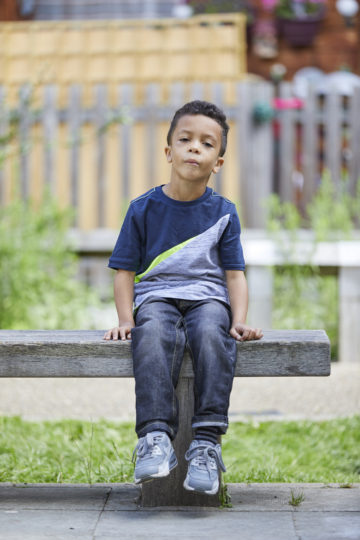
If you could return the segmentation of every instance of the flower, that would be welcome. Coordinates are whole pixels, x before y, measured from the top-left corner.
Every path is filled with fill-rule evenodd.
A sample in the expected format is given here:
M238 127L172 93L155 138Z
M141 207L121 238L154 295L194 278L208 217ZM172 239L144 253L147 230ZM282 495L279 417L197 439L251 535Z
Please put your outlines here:
M275 6L275 13L278 17L291 19L298 18L302 18L317 15L323 13L325 8L326 0L278 0Z

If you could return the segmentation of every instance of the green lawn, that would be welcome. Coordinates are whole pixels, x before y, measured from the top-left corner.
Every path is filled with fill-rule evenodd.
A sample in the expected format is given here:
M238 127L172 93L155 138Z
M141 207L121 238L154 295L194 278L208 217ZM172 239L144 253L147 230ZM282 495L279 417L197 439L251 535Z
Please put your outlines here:
M303 421L299 422L285 421L250 423L232 423L227 434L223 439L223 457L228 470L224 477L224 482L332 482L344 484L360 482L360 415L349 418L320 422ZM38 422L29 422L16 417L0 417L0 482L64 482L71 483L124 482L132 481L133 466L131 462L132 451L136 441L133 424L102 421L92 423L73 420Z

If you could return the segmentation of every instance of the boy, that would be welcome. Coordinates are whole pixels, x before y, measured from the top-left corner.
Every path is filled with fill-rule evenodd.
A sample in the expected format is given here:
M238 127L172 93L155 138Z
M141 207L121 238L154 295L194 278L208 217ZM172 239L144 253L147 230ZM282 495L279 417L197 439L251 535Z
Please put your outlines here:
M235 206L206 186L212 173L217 173L223 164L229 126L224 113L213 104L202 101L194 101L186 104L175 113L167 136L166 159L171 165L170 182L149 191L131 202L108 266L117 270L114 285L115 300L120 324L106 333L104 339L132 339L136 400L136 430L139 440L136 448L135 483L167 475L178 464L171 441L175 438L178 427L178 413L175 392L185 345L189 348L195 371L195 409L192 423L194 438L185 456L189 464L184 488L214 495L219 487L219 469L225 470L217 437L226 432L228 425L227 415L236 359L236 341L261 339L262 331L245 325L247 310L247 288L244 272L245 267L240 239L240 225Z

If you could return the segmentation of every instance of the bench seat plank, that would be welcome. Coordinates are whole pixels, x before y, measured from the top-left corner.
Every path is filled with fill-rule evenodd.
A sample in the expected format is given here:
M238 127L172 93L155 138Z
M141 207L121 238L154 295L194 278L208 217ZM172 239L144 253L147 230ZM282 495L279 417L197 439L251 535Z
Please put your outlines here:
M112 341L103 340L104 331L94 330L76 330L72 331L62 330L51 331L39 330L0 330L0 377L133 377L133 373L130 342ZM330 374L330 342L324 330L266 330L261 340L241 343L237 344L237 363L235 377L277 376L326 376ZM182 376L192 378L193 372L189 354L185 353Z

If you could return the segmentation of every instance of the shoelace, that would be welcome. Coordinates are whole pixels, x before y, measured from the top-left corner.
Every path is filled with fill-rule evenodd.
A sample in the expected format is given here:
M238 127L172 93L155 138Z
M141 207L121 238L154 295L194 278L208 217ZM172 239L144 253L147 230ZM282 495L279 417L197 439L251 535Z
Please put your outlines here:
M163 435L154 435L151 433L147 434L139 440L133 452L132 459L133 463L135 459L135 454L140 457L144 457L148 453L150 458L155 454L159 454L160 450L157 444L159 442L163 439Z
M222 459L221 450L220 444L214 447L206 445L199 445L188 450L185 455L185 460L190 461L196 457L200 467L206 468L210 476L211 470L211 464L214 460L218 468L219 468L224 472L226 472L226 469Z

